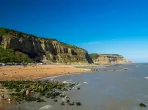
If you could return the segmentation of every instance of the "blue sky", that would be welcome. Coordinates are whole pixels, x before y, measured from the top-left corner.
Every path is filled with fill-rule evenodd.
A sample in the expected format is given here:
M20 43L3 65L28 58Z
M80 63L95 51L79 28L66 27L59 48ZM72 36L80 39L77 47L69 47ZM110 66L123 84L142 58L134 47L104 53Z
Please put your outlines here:
M1 0L0 7L0 27L4 27L9 28L36 35L45 37L54 38L63 42L76 45L86 49L90 53L94 52L99 53L114 53L123 55L126 58L135 62L148 62L148 4L148 0Z

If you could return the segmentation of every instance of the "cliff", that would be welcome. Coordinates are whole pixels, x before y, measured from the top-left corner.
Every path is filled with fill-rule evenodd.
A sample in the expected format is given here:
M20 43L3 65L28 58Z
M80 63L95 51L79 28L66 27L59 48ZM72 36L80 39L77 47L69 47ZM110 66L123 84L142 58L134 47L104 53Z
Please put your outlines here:
M93 53L95 54L90 54L91 57L94 63L99 64L125 64L130 62L123 57L123 56L116 54L99 54Z
M37 37L33 35L27 34L21 32L8 29L4 28L0 28L0 44L1 48L6 49L4 50L12 49L13 51L17 51L22 53L27 56L34 61L44 62L51 63L49 62L62 63L93 63L93 62L89 55L87 51L81 48L71 45L60 42L55 39L51 39L45 38ZM3 57L2 55L1 58Z

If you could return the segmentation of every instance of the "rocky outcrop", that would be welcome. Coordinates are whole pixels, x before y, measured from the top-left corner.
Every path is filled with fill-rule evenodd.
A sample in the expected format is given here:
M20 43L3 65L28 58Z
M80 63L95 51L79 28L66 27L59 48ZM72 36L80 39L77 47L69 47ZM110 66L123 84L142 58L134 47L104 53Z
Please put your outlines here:
M0 44L2 48L7 49L13 49L13 50L22 52L26 54L32 59L35 61L39 61L46 62L51 63L49 62L62 63L93 63L93 62L90 57L86 50L82 49L78 47L60 42L54 39L41 38L28 34L8 29L2 28L0 28Z
M91 57L94 63L99 64L125 64L130 62L123 57L123 56L116 54L90 54Z
M1 35L0 38L0 46L1 44L3 39Z

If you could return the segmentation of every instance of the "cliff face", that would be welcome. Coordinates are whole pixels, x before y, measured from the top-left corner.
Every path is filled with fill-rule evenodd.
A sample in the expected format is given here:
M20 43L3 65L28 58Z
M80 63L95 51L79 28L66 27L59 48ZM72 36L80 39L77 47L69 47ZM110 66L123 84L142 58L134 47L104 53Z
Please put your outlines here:
M65 63L93 63L93 62L90 57L86 50L80 48L75 46L63 43L60 42L54 39L41 38L31 35L16 31L3 28L0 28L0 44L2 48L7 49L12 49L16 51L19 51L25 54L26 54L32 59L36 61L48 62Z
M94 63L99 64L124 64L129 63L128 60L126 60L123 56L116 54L90 54L91 57Z

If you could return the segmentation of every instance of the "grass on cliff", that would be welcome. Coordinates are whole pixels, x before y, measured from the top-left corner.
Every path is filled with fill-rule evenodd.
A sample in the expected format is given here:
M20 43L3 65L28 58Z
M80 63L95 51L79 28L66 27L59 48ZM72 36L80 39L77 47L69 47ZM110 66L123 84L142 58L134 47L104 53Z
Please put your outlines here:
M8 62L20 63L24 62L25 63L31 63L32 61L27 55L21 52L16 51L9 49L3 49L1 46L0 49L0 63L10 63Z
M42 40L43 39L45 39L49 41L56 41L58 40L54 39L49 38L51 39L48 38L38 37L34 35L25 33L23 32L18 31L14 30L1 27L0 28L0 36L7 35L10 37L15 37L25 39L29 39L30 37L30 39L34 38Z

